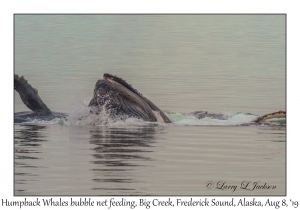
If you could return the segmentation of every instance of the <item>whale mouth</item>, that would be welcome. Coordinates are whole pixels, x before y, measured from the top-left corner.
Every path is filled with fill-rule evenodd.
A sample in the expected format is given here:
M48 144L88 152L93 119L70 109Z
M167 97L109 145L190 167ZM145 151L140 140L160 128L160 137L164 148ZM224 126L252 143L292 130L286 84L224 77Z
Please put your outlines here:
M256 123L262 123L266 121L267 120L275 118L286 118L286 111L284 111L280 110L280 111L268 114L260 117L255 120Z
M104 106L109 112L112 117L117 117L122 116L129 117L133 117L145 120L151 122L155 122L163 120L163 122L171 122L165 114L156 106L148 99L145 97L124 80L122 78L106 73L103 75L103 79L98 80L95 86L94 95L89 104L90 107L97 107L101 110ZM157 117L157 113L154 113L154 111L159 112L161 117Z

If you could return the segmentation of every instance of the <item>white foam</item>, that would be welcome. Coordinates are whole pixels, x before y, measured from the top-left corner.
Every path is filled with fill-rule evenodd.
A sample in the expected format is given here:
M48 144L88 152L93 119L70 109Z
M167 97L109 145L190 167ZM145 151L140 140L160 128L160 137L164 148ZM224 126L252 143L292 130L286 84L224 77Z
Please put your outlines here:
M206 117L201 119L197 119L196 117L192 116L186 116L179 114L169 114L168 116L175 125L188 125L215 126L222 126L239 125L247 123L250 123L257 118L257 117L258 116L241 113L233 114L229 112L226 112L228 113L223 115L228 116L228 120L224 120L214 119Z
M126 118L123 116L121 116L117 119L113 119L108 116L110 116L109 111L105 110L105 106L101 111L96 108L87 107L91 98L87 97L77 97L70 105L70 110L69 115L67 119L63 118L56 118L52 120L46 120L34 119L29 122L24 123L27 124L54 124L67 125L88 126L103 126L118 127L145 126L149 125L162 126L225 126L235 126L244 124L248 124L252 122L258 117L254 115L246 113L235 113L228 111L220 112L229 119L226 120L213 119L208 117L198 119L194 116L185 116L179 113L173 114L167 114L167 115L173 123L168 124L161 122L146 122L140 119L132 118ZM278 124L279 119L272 119L266 123ZM279 122L285 124L285 119ZM156 117L161 117L160 115Z

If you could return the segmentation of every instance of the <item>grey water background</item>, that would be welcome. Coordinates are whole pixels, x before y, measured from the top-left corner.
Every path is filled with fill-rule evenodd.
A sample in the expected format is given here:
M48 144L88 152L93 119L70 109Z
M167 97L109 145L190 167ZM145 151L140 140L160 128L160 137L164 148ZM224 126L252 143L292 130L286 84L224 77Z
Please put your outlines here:
M52 111L70 113L84 100L88 100L92 95L95 83L106 72L118 75L126 80L163 110L181 113L202 110L213 112L251 113L261 115L285 109L286 105L285 72L285 15L15 15L14 25L15 33L14 49L15 73L24 76L33 87L37 88L42 99ZM119 126L81 126L57 123L37 122L26 124L15 124L15 170L14 185L15 195L233 195L286 195L286 126L276 126L216 126L208 122L203 126L196 125L189 119L181 119L182 124L162 125L147 125L123 124ZM256 182L276 187L276 189L265 189L245 190L238 188L243 181L250 181L249 188ZM28 110L15 91L15 112ZM237 191L216 189L219 181L226 182L224 186L237 185ZM214 183L213 189L206 189L209 181Z

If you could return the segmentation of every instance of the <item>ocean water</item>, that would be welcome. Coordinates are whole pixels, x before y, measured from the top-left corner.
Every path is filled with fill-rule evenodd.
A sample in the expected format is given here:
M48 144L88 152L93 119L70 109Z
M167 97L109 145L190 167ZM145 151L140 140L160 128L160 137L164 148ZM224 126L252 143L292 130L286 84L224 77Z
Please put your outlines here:
M286 59L285 15L15 15L14 20L15 33L14 48L15 74L23 75L33 87L37 88L42 99L52 111L68 113L68 119L55 119L51 121L33 120L30 123L14 124L14 195L232 195L286 195L286 132L285 119L261 125L241 126L264 114L286 109ZM168 115L173 124L149 123L134 119L115 122L101 123L91 126L91 119L83 121L78 119L86 110L93 93L94 86L104 73L116 74L124 79L163 110L174 113ZM230 117L227 121L205 118L200 120L181 114L198 110L221 113ZM15 90L14 112L28 111ZM238 186L235 190L229 186Z

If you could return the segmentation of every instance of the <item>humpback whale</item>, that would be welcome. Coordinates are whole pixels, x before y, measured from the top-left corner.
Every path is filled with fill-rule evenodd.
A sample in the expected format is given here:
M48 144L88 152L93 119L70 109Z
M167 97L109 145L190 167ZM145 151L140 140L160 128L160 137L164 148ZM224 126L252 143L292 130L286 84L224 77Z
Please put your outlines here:
M121 78L111 74L105 73L103 79L99 79L96 83L93 94L93 96L88 105L91 109L89 113L98 114L104 109L108 111L110 117L114 119L124 119L132 117L144 120L150 122L157 122L172 123L166 114L162 111L151 101L140 93L124 80ZM44 120L50 120L56 118L66 118L68 115L64 113L60 113L51 111L38 95L38 90L32 87L24 77L24 76L19 77L16 73L14 76L14 88L19 94L22 101L32 112L19 112L14 114L15 123L18 123L26 121L31 118L40 118ZM199 119L207 117L215 119L224 120L229 118L221 114L210 113L206 111L195 111L184 115L189 116L194 116ZM261 116L254 120L253 123L262 123L269 119L276 118L286 118L286 112L282 110Z
M98 107L100 110L104 105L108 111L109 110L111 116L118 116L133 117L142 119L146 121L153 122L159 121L161 120L166 123L171 123L171 121L157 106L144 96L135 89L124 80L116 76L106 73L103 75L103 79L98 80L95 86L94 90L94 94L89 104L90 107Z

